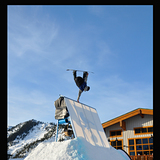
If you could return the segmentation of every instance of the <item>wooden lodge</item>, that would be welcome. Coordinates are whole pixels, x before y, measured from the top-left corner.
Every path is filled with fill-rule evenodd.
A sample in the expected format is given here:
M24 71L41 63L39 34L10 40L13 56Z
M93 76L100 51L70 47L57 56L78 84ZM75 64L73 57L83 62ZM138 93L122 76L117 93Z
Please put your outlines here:
M113 147L117 149L122 149L127 152L130 156L132 160L152 160L153 158L153 109L149 109L139 108L132 111L103 123L102 126L108 138L108 140Z

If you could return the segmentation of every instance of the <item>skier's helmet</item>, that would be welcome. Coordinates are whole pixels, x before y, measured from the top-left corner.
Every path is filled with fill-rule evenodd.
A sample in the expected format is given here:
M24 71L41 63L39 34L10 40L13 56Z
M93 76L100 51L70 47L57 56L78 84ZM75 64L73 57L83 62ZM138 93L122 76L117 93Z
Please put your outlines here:
M87 91L91 90L90 89L89 85L88 87L87 85Z

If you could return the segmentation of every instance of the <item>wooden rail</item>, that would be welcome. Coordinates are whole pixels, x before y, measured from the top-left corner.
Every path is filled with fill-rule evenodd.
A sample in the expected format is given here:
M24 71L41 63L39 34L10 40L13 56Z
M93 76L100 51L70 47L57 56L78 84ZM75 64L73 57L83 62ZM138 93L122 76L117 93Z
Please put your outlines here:
M153 155L140 155L136 156L130 156L131 158L131 160L153 160Z

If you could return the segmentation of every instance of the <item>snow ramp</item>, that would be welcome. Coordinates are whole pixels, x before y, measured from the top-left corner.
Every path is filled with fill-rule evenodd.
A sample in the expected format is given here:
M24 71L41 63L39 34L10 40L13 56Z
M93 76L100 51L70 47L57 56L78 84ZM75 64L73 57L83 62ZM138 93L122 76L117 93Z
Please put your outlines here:
M86 105L73 100L66 97L64 97L65 102L71 119L72 127L74 131L75 137L83 138L85 140L92 145L106 148L110 148L108 141L101 124L99 117L95 108L90 107Z

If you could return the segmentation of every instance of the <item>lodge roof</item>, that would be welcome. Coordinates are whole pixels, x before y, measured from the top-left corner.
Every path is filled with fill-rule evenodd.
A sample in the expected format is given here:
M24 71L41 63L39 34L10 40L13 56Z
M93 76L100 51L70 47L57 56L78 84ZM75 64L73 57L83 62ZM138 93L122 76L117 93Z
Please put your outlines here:
M153 115L153 109L139 108L138 108L134 110L122 115L110 120L103 123L102 122L102 127L105 128L110 126L119 122L122 123L122 121L123 121L134 116L139 115L143 118L144 116L142 115L146 114L149 115Z

